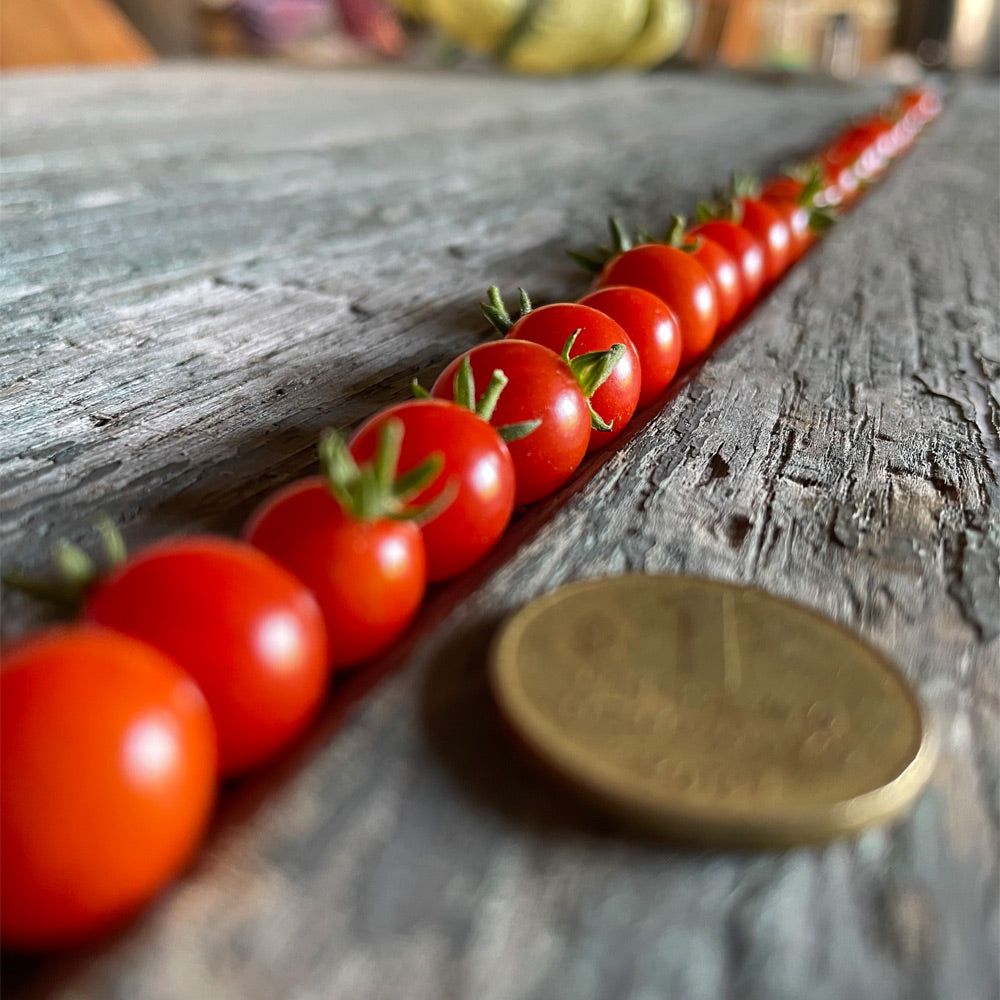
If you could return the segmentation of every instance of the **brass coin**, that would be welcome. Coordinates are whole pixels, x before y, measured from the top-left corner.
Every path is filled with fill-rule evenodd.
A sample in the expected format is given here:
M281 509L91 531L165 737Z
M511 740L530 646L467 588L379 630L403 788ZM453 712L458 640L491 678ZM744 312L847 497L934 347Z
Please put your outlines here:
M502 627L490 651L490 680L499 709L526 744L550 768L627 819L683 840L724 845L781 846L824 840L888 820L911 805L931 775L938 742L910 686L887 659L848 630L808 609L752 588L699 578L629 575L570 584L528 604Z

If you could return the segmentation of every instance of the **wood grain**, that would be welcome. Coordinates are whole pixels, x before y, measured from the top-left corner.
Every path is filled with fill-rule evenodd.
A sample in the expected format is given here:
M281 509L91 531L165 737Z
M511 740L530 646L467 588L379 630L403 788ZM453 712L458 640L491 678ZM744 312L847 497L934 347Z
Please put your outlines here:
M573 485L519 516L498 550L464 578L436 589L408 640L377 664L339 682L328 711L300 748L265 774L227 793L217 826L194 871L115 941L55 961L7 964L18 996L121 998L594 1000L868 998L991 1000L998 995L998 466L998 100L995 85L967 83L917 150L699 367L678 383L659 412L645 412L613 452L591 456ZM265 492L310 468L318 429L353 424L484 335L475 306L488 284L525 285L539 303L585 289L561 249L601 239L609 211L659 227L739 167L764 171L816 143L848 114L873 106L885 91L672 76L544 82L424 75L164 67L145 72L12 79L4 89L3 563L38 570L53 536L82 538L87 519L100 509L120 520L132 545L181 529L233 530ZM905 821L847 842L778 854L686 853L626 834L552 786L514 752L491 707L482 673L485 644L505 613L564 581L627 570L694 573L753 583L834 616L887 651L916 686L941 726L944 756L931 788ZM4 633L9 639L40 620L26 604L5 594Z

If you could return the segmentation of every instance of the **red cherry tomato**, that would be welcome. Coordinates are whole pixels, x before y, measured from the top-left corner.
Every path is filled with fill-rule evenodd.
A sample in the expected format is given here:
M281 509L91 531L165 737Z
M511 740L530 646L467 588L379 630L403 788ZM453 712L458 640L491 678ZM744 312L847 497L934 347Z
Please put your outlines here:
M832 162L850 165L852 171L860 182L872 181L887 168L887 160L879 148L879 131L865 124L853 126L827 147L826 154Z
M789 238L788 226L779 213L770 205L758 199L748 198L741 201L742 215L740 225L750 233L763 248L765 281L773 284L783 275L789 264Z
M184 867L201 837L214 799L216 772L215 734L209 710L198 688L180 668L160 652L132 638L91 626L78 626L36 635L9 652L0 679L0 937L5 945L28 950L66 946L97 934L124 920Z
M426 561L421 531L414 522L383 517L365 521L345 512L322 476L294 483L267 500L252 516L244 532L246 539L294 574L309 588L323 612L334 668L357 664L389 646L409 624L423 600L426 582Z
M828 149L819 155L818 160L824 177L825 185L821 193L817 198L817 203L828 206L849 205L857 198L860 186L859 179L850 162L840 159L839 154L832 155Z
M307 724L323 700L329 673L326 635L320 610L306 586L260 551L242 543L207 536L168 540L143 550L97 585L87 598L84 615L89 620L143 640L172 658L195 679L210 706L218 737L221 774L228 776L250 770L290 742Z
M934 119L940 113L942 105L940 94L928 87L916 87L902 93L897 100L897 104L904 116L919 129Z
M645 244L619 254L605 266L596 283L596 288L623 285L643 288L657 296L673 310L679 322L682 344L681 364L688 364L704 354L712 342L719 325L719 310L715 289L703 266L682 250L667 245Z
M810 211L795 200L764 195L761 198L783 219L788 231L788 265L798 260L812 244L814 238L810 226Z
M759 295L764 283L764 253L759 241L744 228L726 220L717 219L701 223L693 227L688 234L692 236L704 236L714 241L730 254L737 266L741 277L743 297L741 311L745 311L751 307Z
M641 388L637 406L645 406L660 396L674 378L680 363L682 345L678 320L672 309L652 293L640 288L625 286L612 286L590 293L579 301L608 315L624 329L636 350L641 368Z
M639 357L633 344L621 326L604 313L590 307L573 303L556 303L531 310L521 317L505 336L510 339L521 339L538 343L557 353L561 352L567 339L575 332L580 331L570 352L573 358L591 351L607 351L615 344L624 343L626 350L609 376L591 395L590 404L596 412L612 428L605 432L592 427L588 450L602 447L620 433L631 418L636 408L641 390L641 371Z
M719 328L726 328L739 313L743 300L742 277L732 254L714 240L704 235L695 238L696 246L690 254L705 270L715 289L719 308Z
M805 189L805 182L788 175L780 175L766 181L761 188L761 199L769 202L784 201L799 202Z
M392 406L373 415L357 430L348 445L357 462L367 461L374 455L381 423L396 417L403 423L404 433L398 467L402 475L437 451L444 461L442 473L413 499L416 506L452 496L446 506L421 526L426 551L428 580L436 581L450 577L471 566L497 542L509 522L514 507L515 475L509 449L494 429L471 411L441 400L412 400Z
M482 344L456 359L445 368L432 387L431 396L453 401L455 377L464 358L469 358L477 395L485 389L494 371L499 369L508 377L508 384L500 395L489 422L496 428L540 419L540 425L525 436L507 443L515 471L516 487L515 504L523 505L546 496L568 480L583 458L591 438L591 417L588 403L571 370L556 353L538 343L517 339L506 339Z

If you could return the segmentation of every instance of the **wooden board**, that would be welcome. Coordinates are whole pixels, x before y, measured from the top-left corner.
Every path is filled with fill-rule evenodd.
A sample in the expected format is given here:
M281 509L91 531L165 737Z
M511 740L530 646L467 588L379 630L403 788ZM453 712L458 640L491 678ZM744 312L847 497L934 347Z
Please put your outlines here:
M340 682L325 716L294 755L227 795L210 840L193 871L121 936L96 948L39 963L8 959L4 986L21 997L417 1000L592 1000L869 998L991 1000L998 992L998 371L997 87L968 81L917 150L766 301L611 452L590 457L574 484L520 516L497 551L464 578L436 589L408 640L380 662ZM37 571L54 536L83 537L87 519L102 509L120 521L132 546L180 529L235 530L267 491L311 468L318 429L354 424L485 334L476 306L488 284L525 285L539 303L585 290L562 248L600 240L609 211L659 228L738 168L768 171L886 94L876 85L850 89L668 75L543 82L398 73L322 74L247 66L11 79L5 86L2 455L3 561ZM758 854L682 852L626 834L551 786L511 750L486 695L482 654L498 619L527 600L567 580L628 571L696 573L755 584L830 614L890 653L939 720L944 754L930 790L902 823L822 848ZM40 620L24 601L4 595L3 631L9 639Z

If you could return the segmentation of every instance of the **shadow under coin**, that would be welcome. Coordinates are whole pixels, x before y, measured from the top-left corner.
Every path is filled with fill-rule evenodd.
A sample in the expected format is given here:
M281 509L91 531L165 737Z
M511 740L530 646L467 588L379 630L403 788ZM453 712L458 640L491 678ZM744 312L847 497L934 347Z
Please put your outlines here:
M593 837L664 843L662 838L628 825L590 801L552 773L529 751L502 717L493 698L488 675L489 649L501 620L494 618L458 631L439 650L428 665L422 702L422 721L428 741L463 792L479 804L503 816L509 822L544 835L559 836L582 834Z

